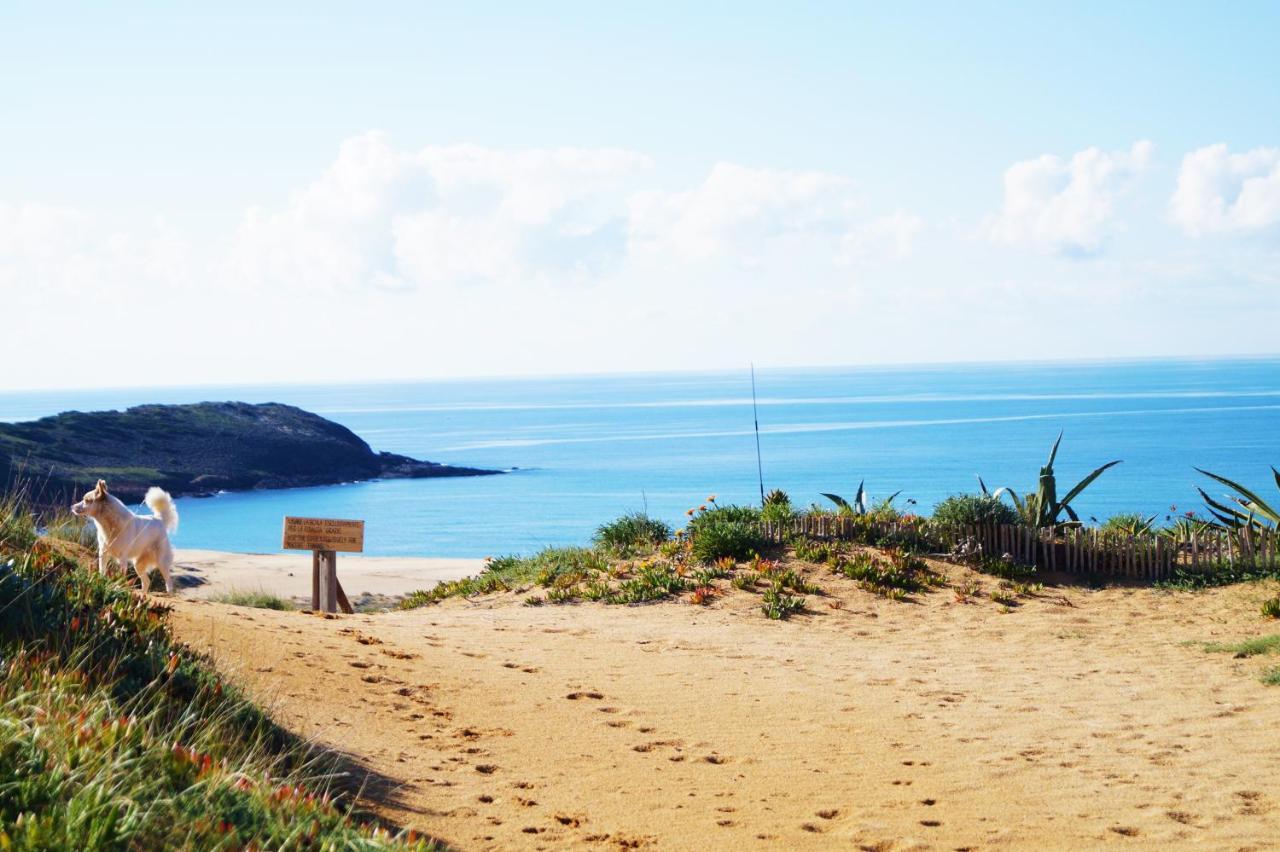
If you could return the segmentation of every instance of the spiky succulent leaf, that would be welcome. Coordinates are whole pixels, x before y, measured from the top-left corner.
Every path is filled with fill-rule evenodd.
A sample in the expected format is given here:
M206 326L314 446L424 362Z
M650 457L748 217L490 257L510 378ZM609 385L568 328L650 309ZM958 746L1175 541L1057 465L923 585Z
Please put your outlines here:
M1049 469L1049 475L1052 475L1052 470L1060 444L1064 433L1061 429L1059 435L1052 446L1046 467Z
M1247 517L1247 515L1210 497L1203 489L1196 487L1212 514L1225 524L1238 528Z
M1250 509L1275 524L1280 524L1280 512L1273 508L1264 500L1245 486L1226 478L1199 468L1194 468L1199 472L1230 488L1248 501ZM1273 474L1280 482L1280 474L1276 474L1274 467Z

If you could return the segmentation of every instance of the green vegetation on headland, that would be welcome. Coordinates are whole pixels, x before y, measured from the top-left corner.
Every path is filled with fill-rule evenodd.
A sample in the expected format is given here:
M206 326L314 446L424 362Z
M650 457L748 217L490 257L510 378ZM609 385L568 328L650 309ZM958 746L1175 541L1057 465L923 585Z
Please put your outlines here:
M346 427L295 407L275 403L207 402L187 405L144 405L122 411L70 412L29 422L0 424L0 487L22 477L35 500L46 505L65 505L99 479L108 479L113 493L127 501L139 500L149 486L160 486L174 495L321 485L378 478L416 478L494 474L498 471L444 465L376 451Z
M352 790L358 786L339 758L308 747L281 728L216 671L210 661L174 641L166 620L166 608L85 567L87 554L76 545L39 536L27 507L13 497L0 501L0 849L62 850L79 849L428 849L432 844L409 834L395 835L351 810Z

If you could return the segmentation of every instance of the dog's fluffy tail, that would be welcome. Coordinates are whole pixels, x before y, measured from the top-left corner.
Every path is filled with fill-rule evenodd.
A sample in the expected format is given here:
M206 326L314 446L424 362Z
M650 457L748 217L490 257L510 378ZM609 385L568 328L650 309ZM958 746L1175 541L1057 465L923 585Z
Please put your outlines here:
M167 531L172 533L177 530L179 518L176 507L170 495L161 488L152 486L145 495L144 502L163 523Z

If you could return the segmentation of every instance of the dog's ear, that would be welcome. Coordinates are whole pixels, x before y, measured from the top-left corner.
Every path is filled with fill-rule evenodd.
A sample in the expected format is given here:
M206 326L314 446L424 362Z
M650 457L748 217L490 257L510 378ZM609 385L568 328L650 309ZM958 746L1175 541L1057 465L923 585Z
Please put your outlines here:
M105 480L99 479L97 483L96 488L97 493L104 495L107 493L107 485Z

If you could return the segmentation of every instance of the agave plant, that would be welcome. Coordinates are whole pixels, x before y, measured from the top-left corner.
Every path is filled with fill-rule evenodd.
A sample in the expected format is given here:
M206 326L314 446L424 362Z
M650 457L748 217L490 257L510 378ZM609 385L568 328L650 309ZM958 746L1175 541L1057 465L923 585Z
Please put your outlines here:
M842 513L858 515L865 515L869 512L868 499L864 486L865 479L859 485L853 501L851 502L838 495L830 493L821 493L821 495L836 505ZM885 510L891 508L894 499L903 492L899 490L877 504L876 509Z
M1061 526L1078 526L1082 523L1070 503L1106 470L1122 462L1114 460L1096 469L1070 489L1064 498L1058 499L1054 464L1063 434L1061 430L1052 447L1046 464L1041 468L1037 491L1021 499L1013 488L1001 487L990 493L982 479L978 477L983 494L998 498L1008 492L1023 523L1034 528ZM1069 520L1061 519L1064 513Z
M1200 473L1230 488L1234 493L1225 499L1234 506L1213 499L1201 487L1197 489L1206 503L1211 514L1224 526L1231 528L1251 527L1255 528L1280 526L1280 513L1255 493L1244 486L1224 477L1201 469L1194 468ZM1272 467L1272 473L1278 487L1280 487L1280 471Z
M1152 530L1158 514L1154 514L1145 518L1139 513L1123 513L1109 518L1103 526L1103 531L1116 532L1127 536L1140 537L1149 534Z
M1211 521L1198 517L1193 513L1189 512L1184 515L1172 519L1169 525L1160 529L1159 534L1178 542L1190 542L1194 536L1202 535L1209 529L1215 526Z

